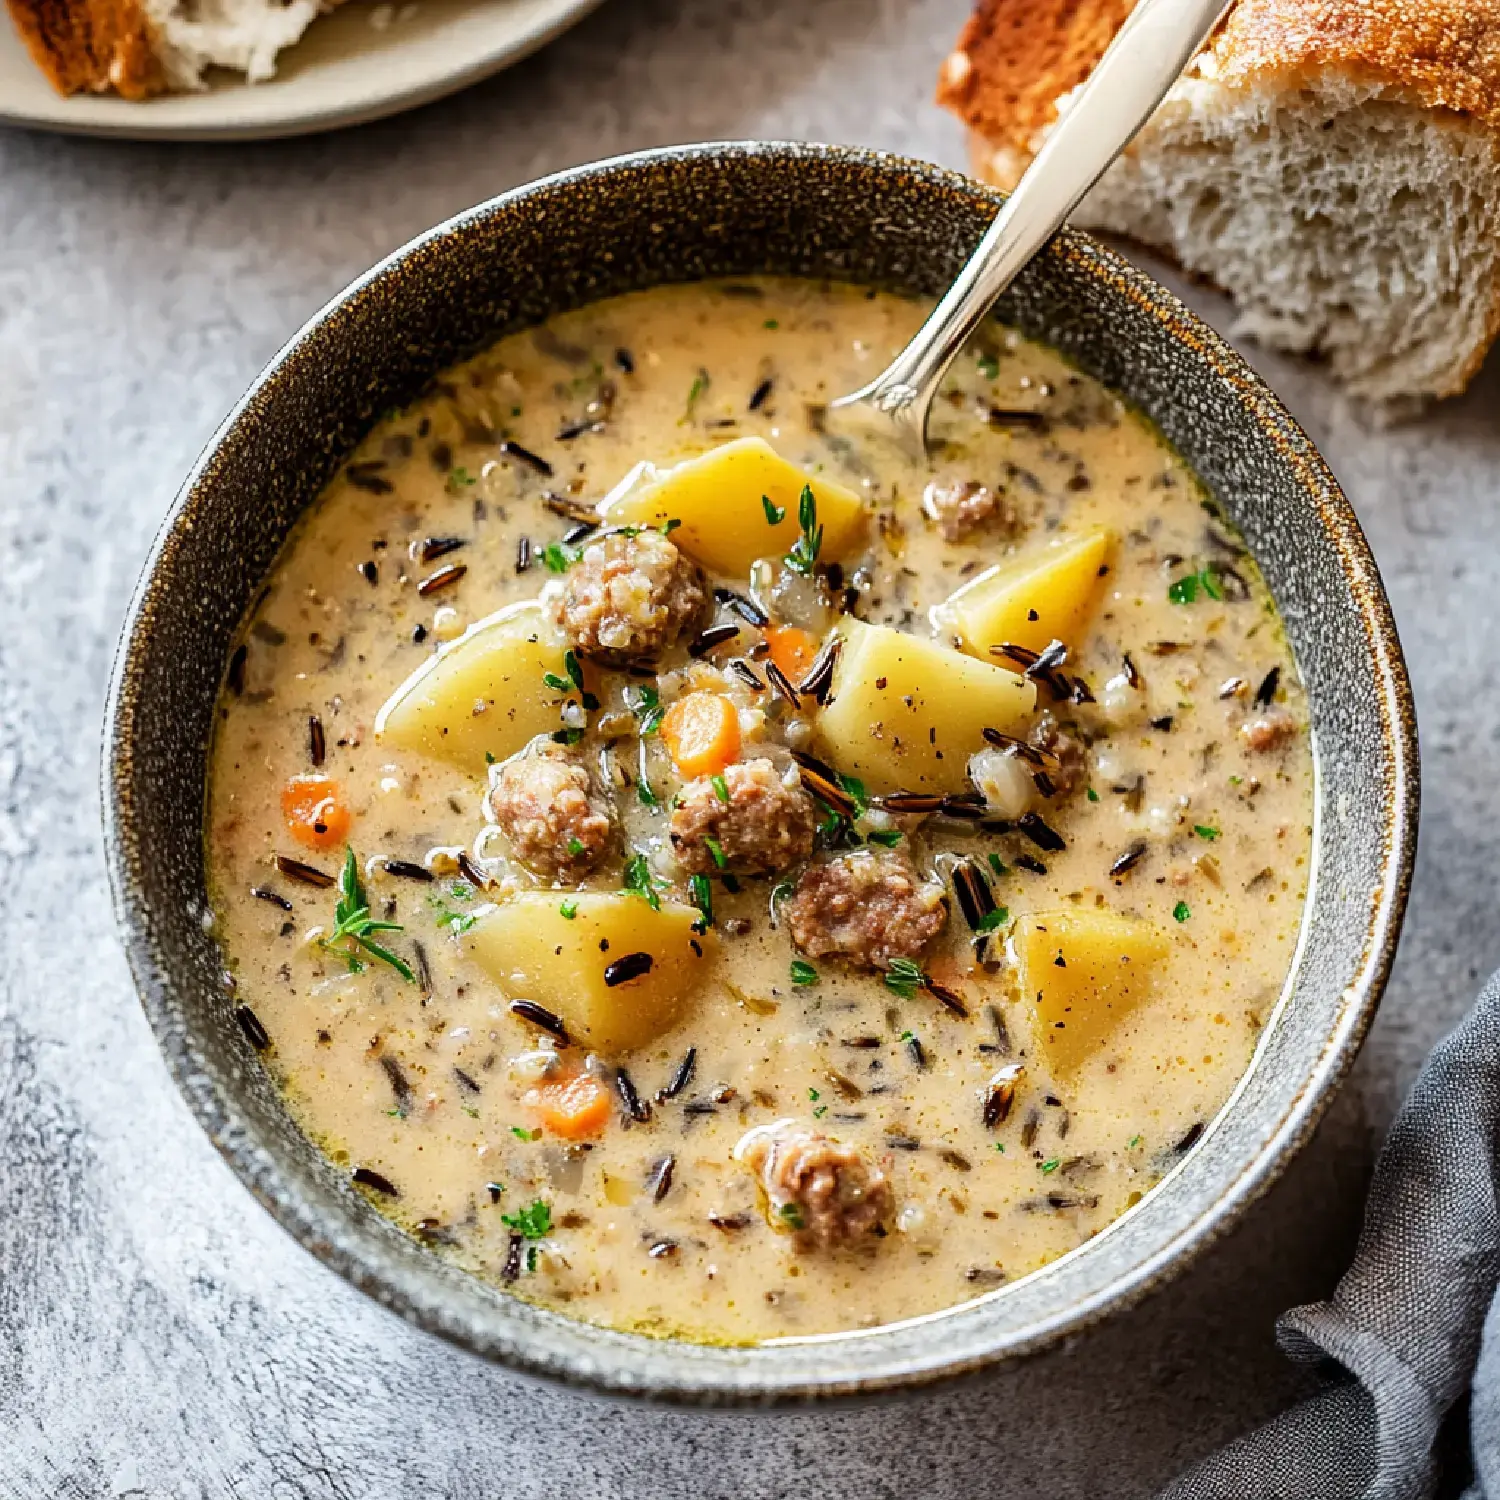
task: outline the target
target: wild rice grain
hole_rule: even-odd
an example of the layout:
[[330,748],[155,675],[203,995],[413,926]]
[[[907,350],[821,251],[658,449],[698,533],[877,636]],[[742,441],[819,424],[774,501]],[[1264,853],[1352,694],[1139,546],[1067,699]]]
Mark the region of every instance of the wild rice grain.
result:
[[386,1196],[400,1197],[399,1191],[389,1179],[376,1170],[362,1166],[352,1169],[351,1178],[355,1183],[368,1187]]
[[653,955],[645,952],[635,952],[623,956],[608,965],[604,972],[604,981],[607,987],[615,987],[645,975],[651,971],[654,963]]
[[552,465],[535,453],[519,444],[509,440],[498,443],[499,450],[502,455],[525,465],[544,478],[552,477],[554,470]]
[[273,857],[276,868],[287,877],[316,888],[331,888],[334,884],[334,877],[289,856],[278,854]]
[[235,1006],[234,1013],[236,1019],[247,1039],[256,1050],[264,1051],[272,1047],[271,1038],[256,1014],[248,1005],[242,1003]]
[[642,1099],[632,1079],[626,1069],[620,1067],[615,1070],[614,1081],[617,1093],[630,1119],[638,1123],[647,1123],[651,1117],[651,1106]]
[[509,1002],[508,1009],[512,1014],[542,1030],[564,1047],[571,1045],[571,1038],[562,1019],[549,1010],[534,1002],[526,999],[517,999]]

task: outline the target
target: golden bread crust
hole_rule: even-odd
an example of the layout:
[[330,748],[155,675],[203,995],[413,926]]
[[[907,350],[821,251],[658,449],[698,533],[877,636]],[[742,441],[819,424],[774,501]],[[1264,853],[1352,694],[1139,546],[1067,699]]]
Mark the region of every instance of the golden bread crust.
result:
[[937,99],[995,146],[1029,154],[1032,138],[1056,118],[1055,101],[1085,79],[1133,7],[1134,0],[979,0],[940,76]]
[[1447,109],[1492,125],[1500,125],[1500,0],[1240,0],[1213,48],[1218,78],[1230,85],[1246,85],[1277,77],[1342,72],[1431,108]]
[[[1201,70],[1232,87],[1339,74],[1430,108],[1442,108],[1500,127],[1500,0],[1239,0],[1210,48],[1212,59],[1199,61]],[[1085,79],[1132,8],[1132,0],[980,0],[939,77],[938,99],[995,146],[1028,153],[1037,133],[1056,118],[1056,100]]]
[[7,0],[12,17],[36,64],[60,93],[66,95],[81,91],[104,92],[113,89],[126,99],[141,100],[166,90],[167,81],[154,49],[150,25],[138,0]]

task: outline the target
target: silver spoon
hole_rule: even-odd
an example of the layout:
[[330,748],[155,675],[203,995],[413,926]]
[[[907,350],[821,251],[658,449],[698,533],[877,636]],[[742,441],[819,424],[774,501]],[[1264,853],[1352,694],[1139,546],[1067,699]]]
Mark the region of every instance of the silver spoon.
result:
[[955,281],[914,337],[883,373],[865,387],[830,404],[830,410],[865,408],[883,418],[918,455],[925,455],[927,423],[932,400],[953,359],[1008,286],[1059,229],[1084,196],[1130,142],[1227,11],[1232,0],[1141,0],[1049,136]]

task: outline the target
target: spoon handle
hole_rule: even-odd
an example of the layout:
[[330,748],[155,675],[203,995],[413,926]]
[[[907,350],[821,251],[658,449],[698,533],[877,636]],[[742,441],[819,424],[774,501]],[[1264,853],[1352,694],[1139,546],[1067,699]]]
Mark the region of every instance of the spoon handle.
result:
[[923,447],[930,401],[954,357],[1011,282],[1061,227],[1074,208],[1137,133],[1229,7],[1233,0],[1141,0],[1080,90],[1059,117],[1040,150],[946,294],[905,349],[873,383],[835,405],[865,401],[886,412]]

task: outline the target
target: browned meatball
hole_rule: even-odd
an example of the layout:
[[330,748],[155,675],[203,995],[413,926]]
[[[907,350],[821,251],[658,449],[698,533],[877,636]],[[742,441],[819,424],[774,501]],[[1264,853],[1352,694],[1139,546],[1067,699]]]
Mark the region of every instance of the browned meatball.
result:
[[1252,751],[1263,753],[1279,748],[1297,732],[1298,724],[1294,717],[1284,708],[1273,707],[1241,726],[1240,733]]
[[[788,786],[770,760],[764,758],[729,766],[723,774],[724,797],[712,778],[699,778],[683,787],[671,818],[670,839],[678,861],[689,874],[711,874],[721,869],[745,875],[774,875],[789,869],[811,856],[818,814],[811,798],[795,780]],[[713,856],[716,845],[723,862]]]
[[1074,727],[1060,720],[1051,711],[1045,711],[1036,720],[1026,737],[1028,743],[1049,757],[1044,769],[1055,789],[1054,796],[1066,797],[1083,785],[1089,775],[1087,744]]
[[617,531],[604,534],[589,544],[569,573],[555,611],[558,621],[581,655],[612,665],[654,658],[704,617],[710,596],[703,572],[662,533],[650,528],[635,532]]
[[941,884],[923,880],[908,857],[902,852],[863,848],[807,869],[783,909],[795,945],[811,957],[838,955],[869,967],[885,967],[895,958],[914,959],[945,926],[948,914]]
[[1005,534],[1013,534],[1020,529],[1021,517],[1003,491],[971,481],[943,483],[934,481],[926,486],[922,501],[923,509],[937,524],[943,536],[950,541],[958,541],[980,525],[993,520],[998,531]]
[[888,1176],[858,1150],[814,1130],[786,1121],[749,1132],[735,1153],[759,1178],[772,1224],[792,1231],[798,1250],[829,1250],[860,1243],[885,1232],[894,1211],[894,1195]]
[[560,746],[540,746],[497,767],[489,796],[490,813],[509,839],[515,857],[539,875],[575,881],[592,868],[607,851],[614,837],[614,815],[610,803],[595,793],[586,767]]

